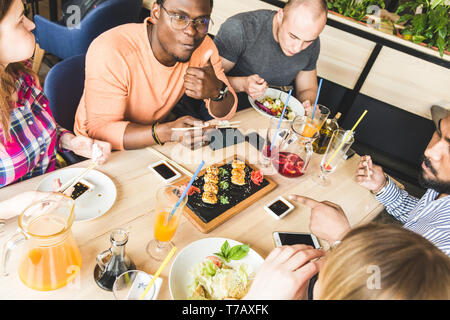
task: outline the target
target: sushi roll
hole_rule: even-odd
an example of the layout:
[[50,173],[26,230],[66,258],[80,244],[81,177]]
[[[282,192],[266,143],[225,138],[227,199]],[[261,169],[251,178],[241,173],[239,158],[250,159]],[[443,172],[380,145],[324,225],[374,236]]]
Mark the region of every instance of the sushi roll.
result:
[[216,204],[218,200],[216,195],[214,193],[205,191],[202,195],[202,201],[209,204]]
[[217,184],[219,180],[218,176],[217,175],[213,175],[213,174],[208,173],[204,175],[204,179],[205,183],[210,183]]
[[209,166],[206,170],[206,173],[209,174],[216,175],[216,177],[219,173],[219,169],[216,166],[212,165],[213,166]]
[[203,189],[206,192],[210,192],[216,194],[218,193],[219,189],[218,185],[210,182],[209,183],[205,183]]
[[232,168],[235,169],[241,169],[241,170],[245,169],[246,166],[244,162],[238,160],[234,160],[232,163]]

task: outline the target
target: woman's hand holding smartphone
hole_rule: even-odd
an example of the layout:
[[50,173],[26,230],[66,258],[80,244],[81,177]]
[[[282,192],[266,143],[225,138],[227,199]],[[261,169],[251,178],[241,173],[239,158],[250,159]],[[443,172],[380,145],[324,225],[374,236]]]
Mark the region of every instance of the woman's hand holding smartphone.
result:
[[309,280],[320,270],[321,260],[315,260],[321,257],[326,253],[322,250],[318,250],[306,245],[299,245],[287,246],[276,248],[271,252],[257,273],[252,285],[248,293],[244,299],[259,300],[291,300],[306,299]]

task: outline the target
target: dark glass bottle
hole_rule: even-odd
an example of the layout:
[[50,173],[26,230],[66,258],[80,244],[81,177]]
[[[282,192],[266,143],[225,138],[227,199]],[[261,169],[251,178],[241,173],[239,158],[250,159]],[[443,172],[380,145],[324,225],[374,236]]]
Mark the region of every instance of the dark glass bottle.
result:
[[112,232],[110,237],[111,245],[109,249],[98,254],[97,259],[97,263],[94,270],[94,278],[97,284],[104,290],[112,291],[113,285],[117,277],[129,270],[135,270],[136,268],[134,262],[130,259],[126,253],[125,246],[128,240],[128,232],[123,229],[117,229]]
[[332,135],[335,130],[339,129],[338,119],[339,119],[341,114],[337,113],[334,119],[327,119],[326,121],[321,128],[319,137],[313,142],[313,151],[316,153],[320,154],[324,154],[326,150],[331,139]]

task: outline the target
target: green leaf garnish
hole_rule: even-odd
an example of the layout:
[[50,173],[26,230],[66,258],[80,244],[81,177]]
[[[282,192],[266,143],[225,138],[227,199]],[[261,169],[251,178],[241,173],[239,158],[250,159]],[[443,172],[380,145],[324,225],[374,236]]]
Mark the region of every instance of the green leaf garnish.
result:
[[225,169],[221,167],[220,169],[219,167],[219,173],[222,177],[228,174],[228,171]]
[[229,187],[229,183],[226,181],[220,181],[219,184],[220,189],[225,190]]
[[219,200],[220,199],[221,204],[226,205],[224,204],[229,204],[229,201],[227,196],[220,196]]
[[245,244],[241,245],[237,245],[230,248],[228,241],[225,241],[221,248],[221,252],[219,253],[213,253],[217,256],[223,259],[227,262],[231,260],[240,260],[244,258],[247,254],[248,254],[250,246]]

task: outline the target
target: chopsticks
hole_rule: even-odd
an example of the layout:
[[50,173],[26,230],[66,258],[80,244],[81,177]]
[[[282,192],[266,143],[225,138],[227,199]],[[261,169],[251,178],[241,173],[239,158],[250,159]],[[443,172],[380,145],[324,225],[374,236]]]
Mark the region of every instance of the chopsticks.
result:
[[367,172],[367,179],[370,180],[371,178],[371,174],[368,163],[367,161],[364,161],[363,164],[366,168]]
[[190,177],[194,176],[192,175],[194,174],[180,165],[176,162],[167,157],[155,149],[151,147],[149,147],[146,149],[152,152],[161,158],[167,161],[167,162],[181,171],[186,175]]
[[90,166],[85,169],[81,174],[71,179],[63,185],[62,185],[58,191],[58,192],[63,193],[70,188],[76,185],[79,181],[80,180],[96,166],[98,164],[95,162],[93,162]]
[[271,88],[279,90],[286,92],[288,92],[293,89],[293,86],[292,85],[286,86],[281,86],[273,85],[269,84],[268,87]]
[[176,128],[172,128],[173,131],[187,131],[194,130],[205,129],[210,127],[214,127],[217,129],[236,128],[238,128],[241,121],[236,121],[232,122],[226,121],[222,121],[224,122],[219,122],[219,124],[217,125],[212,125],[204,127],[196,127]]

